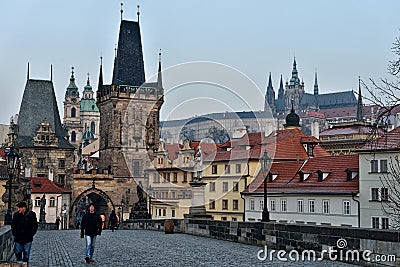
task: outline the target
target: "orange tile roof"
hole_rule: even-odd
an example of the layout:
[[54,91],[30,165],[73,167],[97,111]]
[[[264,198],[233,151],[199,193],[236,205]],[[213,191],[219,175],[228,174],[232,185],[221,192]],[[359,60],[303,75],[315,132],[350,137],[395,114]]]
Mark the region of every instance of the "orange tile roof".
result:
[[366,144],[356,151],[369,151],[390,150],[400,150],[400,127],[396,127],[396,128],[380,137]]
[[[346,169],[355,170],[359,169],[358,154],[322,157],[316,157],[305,161],[291,162],[273,162],[270,171],[272,175],[277,175],[276,179],[271,182],[267,181],[267,189],[268,193],[296,193],[319,194],[349,194],[359,192],[358,173],[351,181],[347,181],[347,176]],[[263,174],[261,170],[255,179],[243,193],[255,193],[259,194],[263,192]],[[322,181],[318,181],[318,170],[330,174]],[[304,181],[300,181],[300,177],[299,170],[310,175]]]
[[31,177],[33,178],[29,178],[31,183],[32,191],[32,193],[56,193],[63,194],[70,193],[72,192],[68,190],[59,186],[55,183],[44,177]]

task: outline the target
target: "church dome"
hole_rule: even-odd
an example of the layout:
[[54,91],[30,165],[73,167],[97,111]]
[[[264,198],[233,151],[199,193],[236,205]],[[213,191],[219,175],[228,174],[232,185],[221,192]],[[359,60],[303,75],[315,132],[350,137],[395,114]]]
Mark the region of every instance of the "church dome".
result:
[[294,109],[293,102],[292,100],[292,107],[291,111],[286,117],[286,122],[285,127],[300,127],[299,121],[300,123],[300,118],[298,114],[296,114]]

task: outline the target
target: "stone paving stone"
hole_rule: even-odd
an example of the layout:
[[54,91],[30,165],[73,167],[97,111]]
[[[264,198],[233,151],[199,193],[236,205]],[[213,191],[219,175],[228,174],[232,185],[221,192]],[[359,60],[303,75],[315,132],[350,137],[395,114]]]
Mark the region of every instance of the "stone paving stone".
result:
[[256,256],[261,247],[247,245],[215,239],[182,234],[175,234],[167,235],[162,232],[141,230],[120,230],[113,232],[107,230],[103,231],[101,236],[97,237],[94,255],[95,262],[88,264],[84,261],[85,253],[85,240],[81,239],[79,230],[39,231],[34,238],[31,255],[30,267],[61,266],[83,266],[87,267],[114,266],[197,266],[290,266],[353,266],[348,264],[328,261],[316,262],[295,262],[291,261],[285,262],[278,261],[275,257],[274,261],[260,261]]

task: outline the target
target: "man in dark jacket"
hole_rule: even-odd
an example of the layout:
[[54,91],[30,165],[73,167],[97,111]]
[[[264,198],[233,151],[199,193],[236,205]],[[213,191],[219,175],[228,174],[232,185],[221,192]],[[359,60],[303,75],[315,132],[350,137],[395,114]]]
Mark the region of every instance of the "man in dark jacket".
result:
[[38,225],[35,212],[27,210],[27,204],[24,202],[20,202],[17,204],[18,210],[13,216],[12,223],[12,233],[14,237],[14,251],[16,258],[18,262],[28,262],[33,239],[33,236],[37,233]]
[[96,237],[97,235],[101,235],[102,225],[102,221],[100,215],[95,212],[95,207],[93,203],[92,202],[89,206],[89,212],[88,212],[83,216],[81,224],[81,238],[85,237],[86,245],[86,255],[85,259],[87,263],[92,262],[94,262],[93,257],[95,246]]

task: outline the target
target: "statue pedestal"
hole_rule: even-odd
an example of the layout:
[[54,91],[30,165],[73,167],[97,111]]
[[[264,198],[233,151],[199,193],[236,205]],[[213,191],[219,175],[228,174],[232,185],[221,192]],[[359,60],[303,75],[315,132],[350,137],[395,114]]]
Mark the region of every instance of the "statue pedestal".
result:
[[213,217],[210,215],[206,215],[205,200],[205,189],[206,183],[205,183],[201,181],[191,181],[190,184],[192,192],[192,199],[191,206],[189,210],[189,214],[185,214],[185,218],[207,218],[209,219]]

